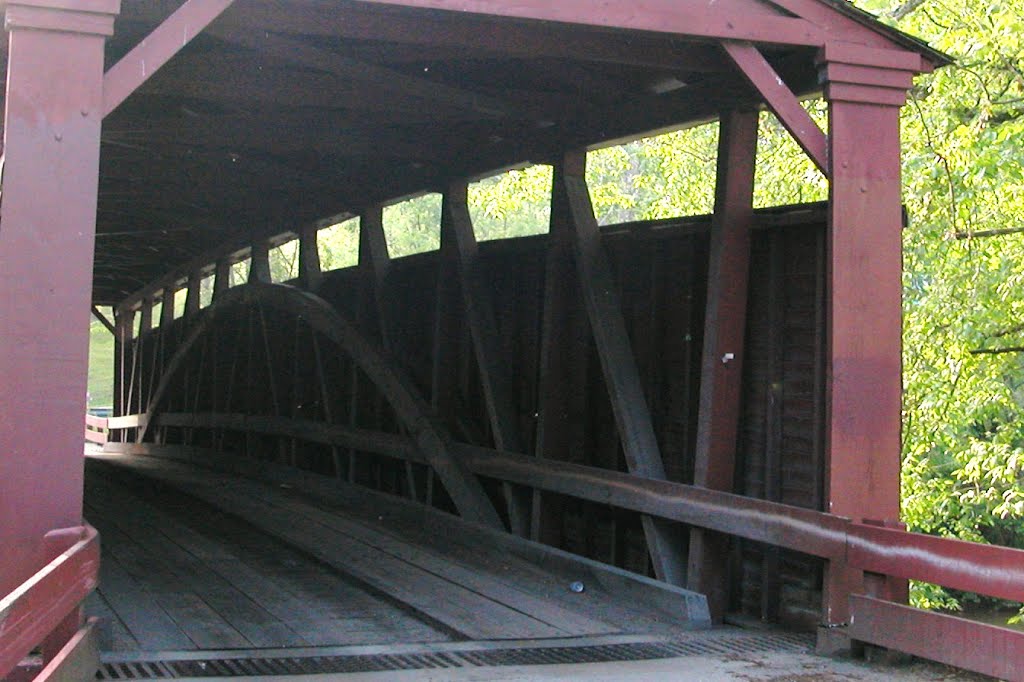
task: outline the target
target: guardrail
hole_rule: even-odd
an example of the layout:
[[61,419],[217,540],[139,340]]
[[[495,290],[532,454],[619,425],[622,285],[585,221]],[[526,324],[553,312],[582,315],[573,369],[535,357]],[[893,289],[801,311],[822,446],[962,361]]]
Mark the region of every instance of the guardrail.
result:
[[[812,555],[865,571],[867,587],[885,583],[886,578],[913,579],[1006,600],[1024,602],[1024,551],[908,532],[816,511],[667,481],[642,478],[625,473],[459,444],[450,444],[464,464],[477,475],[600,503]],[[1024,681],[1024,632],[914,608],[885,598],[881,593],[853,595],[850,600],[852,619],[847,633],[854,639],[1007,680]],[[352,448],[392,458],[423,461],[411,437],[289,418],[232,414],[164,414],[154,417],[155,425],[240,430]],[[174,446],[118,443],[110,447],[126,453],[166,452]],[[112,418],[109,428],[134,428],[147,420],[143,415]],[[211,459],[220,461],[226,456],[210,452]]]
[[[853,523],[848,537],[847,564],[865,571],[869,579],[889,576],[923,581],[958,590],[1016,602],[1024,602],[1024,551]],[[854,639],[1007,680],[1024,680],[1024,631],[991,625],[946,614],[922,610],[870,595],[855,595],[850,598],[852,620],[849,635]]]
[[85,415],[85,428],[84,435],[85,441],[103,445],[107,444],[109,437],[109,419],[89,414]]
[[[49,543],[66,547],[43,568],[0,601],[0,680],[17,669],[31,652],[45,642],[40,669],[33,677],[38,682],[73,678],[65,674],[70,669],[92,675],[99,663],[92,622],[80,628],[80,605],[97,585],[100,553],[98,532],[90,526],[84,526],[51,532],[47,536]],[[27,679],[34,669],[27,667],[19,677]]]

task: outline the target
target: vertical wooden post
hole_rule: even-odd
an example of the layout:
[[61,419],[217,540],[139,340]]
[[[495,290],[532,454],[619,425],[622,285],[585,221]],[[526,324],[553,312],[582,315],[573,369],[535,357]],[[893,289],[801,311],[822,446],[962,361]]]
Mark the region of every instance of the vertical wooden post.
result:
[[231,270],[231,263],[224,258],[216,263],[214,277],[214,283],[213,300],[216,301],[230,288]]
[[269,260],[269,244],[264,240],[253,243],[251,248],[250,263],[250,268],[248,282],[268,283],[272,282]]
[[[785,281],[785,233],[773,234],[769,250],[769,270],[767,279],[768,295],[765,304],[768,310],[769,328],[767,341],[769,365],[769,379],[765,395],[764,444],[764,499],[774,502],[782,502],[783,401],[784,397],[784,343],[786,302]],[[761,566],[761,618],[767,622],[777,622],[780,610],[782,582],[780,574],[782,550],[778,547],[771,546],[764,549]]]
[[432,355],[431,406],[434,413],[450,431],[454,431],[456,426],[458,390],[459,354],[463,332],[459,301],[459,282],[451,274],[459,269],[457,250],[452,242],[454,238],[442,224],[435,293]]
[[[902,223],[899,112],[920,62],[918,54],[830,45],[821,54],[822,77],[830,110],[830,201],[827,251],[829,300],[827,305],[825,511],[860,521],[867,518],[885,523],[898,522],[900,512]],[[862,584],[862,574],[834,561],[826,570],[823,620],[827,626],[849,623],[848,596]]]
[[[753,190],[759,116],[756,110],[726,112],[721,116],[715,207],[711,231],[710,254],[694,476],[695,485],[729,492],[733,491],[741,396],[750,254],[750,232],[753,219]],[[720,621],[728,605],[727,575],[729,539],[694,527],[690,534],[687,587],[706,595],[713,620]]]
[[[536,433],[536,456],[551,459],[565,459],[569,449],[569,422],[568,413],[570,377],[568,358],[574,349],[569,346],[572,294],[575,290],[571,224],[572,218],[564,186],[565,163],[557,163],[554,167],[550,214],[550,224],[546,256],[542,310],[538,388],[538,409]],[[533,494],[530,537],[534,540],[554,545],[558,544],[556,512],[549,503],[552,495],[535,490]]]
[[[383,206],[375,205],[364,210],[359,219],[358,267],[359,277],[359,297],[357,303],[357,321],[362,328],[378,332],[382,345],[386,351],[391,351],[391,329],[386,291],[389,280],[390,260],[383,225]],[[359,409],[365,393],[363,388],[358,367],[352,362],[350,372],[349,399],[349,425],[361,426],[363,418]],[[355,482],[358,475],[358,462],[355,450],[349,450],[349,482]]]
[[120,311],[115,309],[114,362],[114,396],[113,415],[120,416],[128,414],[129,402],[130,374],[133,363],[132,340],[135,312],[131,310]]
[[[564,192],[572,218],[574,255],[584,302],[596,343],[627,465],[631,474],[649,478],[665,479],[665,471],[638,369],[627,331],[617,287],[607,260],[585,178],[586,152],[567,153],[563,161],[562,183],[559,190]],[[685,556],[678,528],[662,520],[644,515],[642,521],[655,572],[659,579],[678,586],[685,582]]]
[[[175,296],[176,291],[173,284],[166,287],[162,293],[161,311],[158,332],[158,340],[159,347],[150,386],[153,391],[159,383],[164,373],[168,356],[167,344],[170,340],[174,319]],[[167,428],[161,425],[155,432],[156,443],[164,444]]]
[[[206,358],[206,348],[208,339],[204,339],[197,367],[193,370],[195,363],[194,359],[188,365],[184,374],[185,378],[182,391],[182,410],[194,413],[198,404],[204,373]],[[186,322],[196,317],[200,311],[200,296],[203,277],[202,271],[198,270],[189,273],[186,285],[186,298],[182,318]],[[187,445],[193,444],[194,429],[186,427],[183,431],[182,441]],[[179,342],[187,332],[187,328],[183,324],[179,336]]]
[[174,321],[175,296],[176,292],[174,285],[170,285],[163,290],[161,297],[161,313],[159,323],[161,334],[167,333]]
[[51,530],[82,525],[82,426],[86,405],[87,363],[103,93],[104,44],[119,10],[119,0],[97,0],[87,3],[88,11],[77,10],[78,3],[59,3],[48,0],[14,0],[6,3],[5,18],[9,39],[5,104],[3,201],[0,207],[0,339],[0,385],[9,388],[0,394],[0,542],[5,555],[0,563],[0,595],[5,595],[52,559],[43,538]]
[[298,256],[299,262],[299,279],[302,286],[307,290],[312,291],[317,289],[322,278],[322,272],[317,243],[318,228],[314,226],[307,226],[300,231]]
[[359,265],[364,274],[363,281],[372,287],[373,313],[376,317],[383,344],[386,350],[393,352],[394,331],[392,321],[389,289],[391,260],[388,249],[383,224],[383,206],[376,206],[362,213],[360,220],[359,251]]
[[200,311],[200,295],[203,276],[199,270],[190,274],[187,281],[186,298],[184,312],[184,318],[192,318]]
[[149,333],[152,328],[152,316],[153,308],[152,301],[145,299],[141,301],[140,312],[140,324],[135,346],[131,392],[132,397],[131,408],[133,414],[142,414],[146,408],[149,384],[152,378],[147,369],[146,356],[145,351],[152,337]]

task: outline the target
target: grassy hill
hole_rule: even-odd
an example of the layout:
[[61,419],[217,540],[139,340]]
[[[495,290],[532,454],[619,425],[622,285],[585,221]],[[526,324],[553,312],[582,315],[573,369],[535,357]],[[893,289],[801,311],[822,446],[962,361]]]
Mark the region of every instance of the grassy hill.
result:
[[[90,329],[89,370],[88,383],[89,407],[110,407],[113,403],[114,347],[113,335],[98,321],[93,318]],[[109,310],[103,310],[110,318]]]

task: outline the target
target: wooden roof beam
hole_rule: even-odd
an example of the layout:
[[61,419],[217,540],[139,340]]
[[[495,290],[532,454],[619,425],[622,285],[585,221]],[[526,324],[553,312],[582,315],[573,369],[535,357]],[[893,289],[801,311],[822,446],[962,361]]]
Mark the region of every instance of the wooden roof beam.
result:
[[301,115],[280,115],[265,117],[233,112],[196,118],[176,117],[169,119],[151,118],[133,121],[130,129],[106,128],[103,134],[104,143],[137,146],[149,153],[160,154],[161,150],[175,146],[220,149],[225,153],[255,150],[265,154],[285,154],[308,151],[352,157],[371,155],[378,159],[389,157],[427,161],[444,157],[452,148],[451,143],[466,136],[453,134],[440,142],[416,129],[367,127],[371,121],[363,121],[357,128],[349,116],[318,112]]
[[609,0],[598,5],[577,0],[553,3],[548,0],[522,0],[512,3],[495,0],[359,0],[365,3],[488,15],[510,18],[578,24],[607,28],[665,33],[701,39],[740,40],[769,44],[819,46],[824,43],[824,33],[819,27],[804,19],[771,12],[764,4],[747,0],[720,0],[715,3],[681,3],[676,0],[652,0],[644,3],[643,11],[638,11],[634,0]]

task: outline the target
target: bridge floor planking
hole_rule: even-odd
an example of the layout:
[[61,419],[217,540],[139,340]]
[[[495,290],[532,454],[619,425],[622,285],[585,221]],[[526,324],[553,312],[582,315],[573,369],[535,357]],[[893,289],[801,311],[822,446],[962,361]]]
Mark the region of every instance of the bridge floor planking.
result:
[[404,641],[433,642],[452,640],[451,634],[421,619],[385,595],[378,594],[328,566],[233,517],[175,491],[141,479],[133,481],[91,465],[87,467],[86,518],[102,533],[103,557],[100,589],[88,604],[87,612],[101,618],[102,649],[110,651],[248,648],[369,644],[400,638]]
[[[167,651],[318,647],[469,640],[530,640],[630,634],[670,634],[694,627],[645,609],[636,600],[602,588],[600,571],[557,558],[542,565],[519,554],[514,547],[483,545],[473,531],[457,538],[446,527],[432,530],[411,521],[410,508],[368,508],[360,495],[325,501],[290,488],[149,457],[104,455],[86,460],[86,517],[100,530],[104,549],[103,582],[88,611],[102,618],[102,647],[108,651]],[[573,576],[585,578],[592,589],[580,596],[569,591],[566,579]],[[345,508],[344,500],[361,500],[360,507]]]

